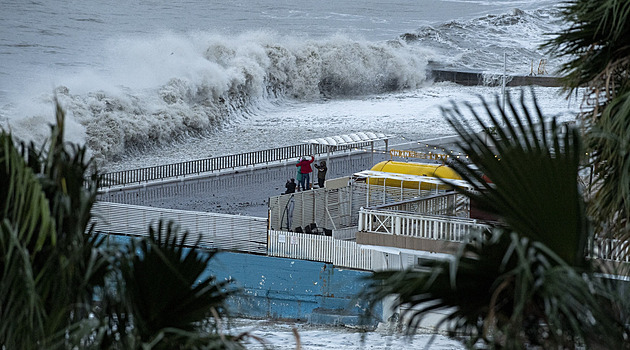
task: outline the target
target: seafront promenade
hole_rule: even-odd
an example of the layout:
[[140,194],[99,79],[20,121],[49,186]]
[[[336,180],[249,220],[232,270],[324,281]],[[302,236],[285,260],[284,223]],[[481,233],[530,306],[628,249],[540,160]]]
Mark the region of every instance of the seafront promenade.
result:
[[[298,157],[282,160],[184,176],[169,177],[158,181],[146,181],[123,186],[110,186],[102,188],[98,200],[103,201],[163,208],[263,217],[267,218],[268,199],[284,192],[286,181],[296,176]],[[376,146],[373,151],[369,148],[359,148],[345,152],[329,154],[323,153],[315,155],[315,162],[328,159],[328,168],[327,179],[351,176],[355,173],[369,169],[378,162],[391,159],[396,153],[388,150],[405,150],[446,155],[453,147],[454,137],[439,137],[439,138],[396,144],[387,148],[381,144]],[[317,170],[313,170],[310,183],[317,182]]]

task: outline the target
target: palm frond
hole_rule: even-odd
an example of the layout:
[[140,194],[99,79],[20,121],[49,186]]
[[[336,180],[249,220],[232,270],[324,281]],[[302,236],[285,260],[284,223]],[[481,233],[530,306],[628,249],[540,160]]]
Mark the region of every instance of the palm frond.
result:
[[630,2],[623,0],[592,1],[586,0],[573,0],[564,5],[562,15],[569,25],[543,46],[552,53],[568,59],[561,69],[566,89],[571,91],[583,87],[587,89],[580,117],[583,125],[591,163],[596,172],[596,183],[592,188],[593,200],[589,202],[589,212],[596,222],[596,228],[600,236],[614,236],[622,246],[630,236],[630,189],[627,145],[630,138],[630,131],[627,124],[630,117],[629,103],[630,95]]
[[592,125],[586,136],[586,141],[593,153],[595,173],[595,181],[593,185],[593,196],[589,210],[591,216],[595,218],[600,225],[601,235],[616,238],[623,242],[630,240],[630,102],[630,90],[612,100],[602,114],[597,123]]
[[428,316],[444,315],[436,327],[443,327],[453,336],[466,336],[466,342],[471,346],[481,341],[493,348],[526,348],[531,345],[546,348],[572,347],[584,343],[612,348],[622,348],[628,332],[626,325],[627,315],[612,314],[616,308],[618,295],[603,287],[602,280],[576,271],[553,252],[543,245],[499,228],[491,235],[479,235],[465,245],[453,260],[424,259],[414,268],[402,271],[380,271],[373,274],[361,295],[373,301],[371,307],[390,296],[395,295],[394,307],[401,310],[401,317],[410,333],[415,331]]
[[228,281],[219,282],[207,275],[206,267],[214,252],[203,253],[183,246],[187,234],[179,235],[171,224],[165,229],[161,222],[157,230],[151,229],[149,238],[115,251],[104,245],[105,239],[94,233],[94,224],[90,224],[91,210],[96,198],[99,178],[95,169],[90,174],[91,162],[84,147],[65,143],[63,130],[65,113],[57,103],[56,124],[51,126],[51,138],[41,147],[21,144],[20,149],[14,145],[11,135],[2,131],[0,137],[0,235],[0,344],[12,349],[122,348],[191,349],[241,348],[240,338],[222,334],[216,326],[209,329],[201,327],[213,323],[207,320],[210,313],[219,314],[230,291]]
[[[4,224],[2,232],[3,248],[2,252],[3,284],[10,292],[2,292],[3,317],[14,314],[9,308],[29,305],[24,309],[29,311],[22,316],[2,324],[13,325],[2,329],[2,337],[8,343],[13,343],[13,337],[19,337],[16,348],[44,347],[48,348],[67,347],[66,329],[88,315],[94,304],[94,287],[101,284],[105,274],[105,261],[98,251],[99,240],[92,236],[87,226],[91,216],[90,211],[96,197],[96,187],[93,182],[84,178],[89,161],[85,158],[85,148],[79,147],[69,148],[63,142],[63,111],[58,107],[57,114],[58,124],[51,126],[55,146],[44,152],[45,148],[36,148],[33,143],[16,147],[10,134],[3,131],[0,135],[0,170],[3,180],[0,186],[0,210]],[[31,327],[30,337],[23,337],[19,330]],[[17,271],[23,276],[23,280],[11,278]],[[47,171],[48,166],[54,167],[56,171]]]
[[[533,95],[533,108],[527,105],[522,94],[518,104],[508,98],[508,109],[502,110],[498,98],[494,106],[482,99],[482,114],[468,104],[465,112],[456,105],[444,111],[445,116],[462,140],[458,145],[469,157],[472,166],[461,158],[452,160],[451,166],[474,187],[473,191],[456,189],[501,219],[490,234],[484,232],[472,237],[451,260],[421,260],[418,266],[406,271],[382,271],[374,273],[362,295],[373,301],[380,301],[392,295],[396,296],[395,306],[400,308],[409,330],[415,330],[427,316],[437,310],[444,315],[441,324],[453,334],[467,335],[469,347],[480,341],[493,348],[525,348],[529,346],[548,348],[574,347],[580,344],[621,349],[628,334],[626,327],[627,315],[610,311],[619,308],[618,295],[603,287],[605,282],[590,272],[585,256],[585,245],[591,234],[578,181],[578,172],[582,155],[580,134],[573,126],[558,124],[555,119],[545,120]],[[494,130],[491,134],[481,135],[475,130]]]
[[[584,251],[589,232],[582,195],[578,181],[578,172],[582,155],[581,140],[578,130],[570,125],[558,124],[555,119],[545,120],[538,107],[533,95],[533,108],[528,107],[522,93],[520,103],[515,103],[508,97],[508,111],[502,111],[498,99],[494,107],[497,113],[493,112],[492,107],[487,101],[481,100],[490,123],[486,121],[472,108],[468,108],[475,120],[475,125],[467,127],[465,113],[456,108],[444,109],[445,116],[462,140],[458,145],[468,156],[475,168],[471,168],[465,159],[453,159],[451,165],[460,175],[474,185],[474,192],[466,194],[485,210],[498,215],[505,224],[520,235],[545,244],[571,264],[580,265],[584,263]],[[474,130],[491,128],[497,132],[481,138]],[[491,184],[483,180],[482,175],[490,179]]]
[[17,230],[12,228],[9,220],[5,219],[0,224],[0,282],[0,332],[0,344],[12,349],[26,349],[36,347],[37,341],[44,335],[45,323],[45,313],[43,312],[42,301],[35,289],[36,282],[33,273],[29,251],[25,248]]
[[574,0],[566,3],[562,10],[563,17],[569,23],[569,27],[557,34],[543,46],[553,54],[571,59],[562,66],[560,72],[567,87],[573,89],[583,86],[588,86],[612,96],[618,88],[624,90],[628,88],[628,72],[630,52],[630,3],[624,0],[591,1],[587,0]]
[[223,311],[225,300],[230,293],[229,285],[231,281],[219,281],[205,273],[208,263],[215,252],[203,252],[183,246],[187,237],[186,233],[180,235],[172,222],[165,225],[161,220],[155,229],[151,226],[149,238],[132,242],[129,252],[133,255],[128,262],[121,266],[121,276],[124,282],[124,289],[133,318],[133,325],[143,342],[149,342],[159,334],[165,335],[165,329],[175,329],[202,337],[201,332],[196,332],[203,321],[207,321],[211,317],[213,309]]
[[15,146],[11,134],[3,132],[0,136],[0,170],[3,180],[0,186],[0,211],[2,218],[16,224],[15,227],[19,229],[19,237],[31,251],[39,251],[48,239],[54,246],[56,237],[55,222],[50,213],[49,203],[45,195],[37,177],[33,170],[27,167],[24,160]]

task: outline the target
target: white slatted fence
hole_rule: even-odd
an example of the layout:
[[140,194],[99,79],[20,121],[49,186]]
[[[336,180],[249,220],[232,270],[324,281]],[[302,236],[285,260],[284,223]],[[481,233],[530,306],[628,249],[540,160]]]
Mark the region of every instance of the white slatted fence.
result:
[[228,250],[265,254],[267,249],[267,218],[210,213],[158,208],[106,202],[96,202],[92,210],[93,220],[96,224],[95,230],[100,232],[140,236],[148,236],[150,224],[155,226],[159,220],[172,221],[179,227],[179,232],[188,231],[189,235],[186,244],[194,245],[200,236],[200,246]]
[[336,267],[342,267],[366,270],[372,270],[373,251],[368,249],[362,249],[356,242],[339,240],[329,236],[270,230],[268,233],[268,255],[272,256],[317,261],[331,263]]

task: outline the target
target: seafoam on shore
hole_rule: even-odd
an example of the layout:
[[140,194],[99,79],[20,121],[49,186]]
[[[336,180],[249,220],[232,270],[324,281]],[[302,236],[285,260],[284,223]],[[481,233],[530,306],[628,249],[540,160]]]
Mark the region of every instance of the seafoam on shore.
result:
[[412,336],[408,336],[398,330],[382,325],[373,331],[363,332],[359,329],[339,326],[330,326],[312,325],[296,322],[288,322],[242,319],[231,320],[230,334],[237,334],[247,331],[254,336],[247,341],[247,349],[263,349],[268,348],[282,350],[297,349],[298,341],[302,350],[327,349],[331,350],[336,349],[362,349],[383,350],[388,349],[405,350],[409,349],[458,350],[466,348],[458,341],[439,334],[419,332]]

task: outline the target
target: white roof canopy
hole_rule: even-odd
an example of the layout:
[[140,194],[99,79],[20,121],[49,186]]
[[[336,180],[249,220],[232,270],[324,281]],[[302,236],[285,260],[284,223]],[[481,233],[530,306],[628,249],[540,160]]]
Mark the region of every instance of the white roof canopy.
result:
[[343,146],[350,145],[367,142],[371,142],[385,140],[387,140],[392,137],[383,133],[363,132],[348,134],[336,136],[327,137],[305,140],[303,142],[311,144],[316,144],[332,146]]
[[[365,170],[357,173],[354,173],[354,177],[367,179],[371,178],[382,179],[390,179],[400,181],[408,182],[429,183],[435,185],[442,185],[444,184],[439,178],[426,176],[404,174],[367,170]],[[467,182],[463,180],[445,179],[458,187],[467,188],[472,188],[472,186]]]

